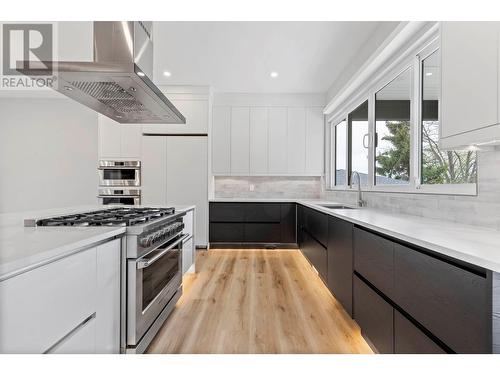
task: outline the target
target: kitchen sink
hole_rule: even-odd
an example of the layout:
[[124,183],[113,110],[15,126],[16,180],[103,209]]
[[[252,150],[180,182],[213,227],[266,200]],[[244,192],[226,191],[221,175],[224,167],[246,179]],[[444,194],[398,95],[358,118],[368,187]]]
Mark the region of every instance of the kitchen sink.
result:
[[355,209],[355,207],[343,205],[335,204],[327,204],[323,205],[319,205],[322,207],[330,209]]

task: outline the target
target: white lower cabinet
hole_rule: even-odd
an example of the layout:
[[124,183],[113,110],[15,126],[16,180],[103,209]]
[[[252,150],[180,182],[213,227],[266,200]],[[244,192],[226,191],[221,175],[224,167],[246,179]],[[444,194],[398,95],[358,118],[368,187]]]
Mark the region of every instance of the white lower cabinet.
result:
[[12,277],[0,282],[0,353],[93,352],[119,353],[120,332],[120,240],[115,240],[105,244],[85,250]]

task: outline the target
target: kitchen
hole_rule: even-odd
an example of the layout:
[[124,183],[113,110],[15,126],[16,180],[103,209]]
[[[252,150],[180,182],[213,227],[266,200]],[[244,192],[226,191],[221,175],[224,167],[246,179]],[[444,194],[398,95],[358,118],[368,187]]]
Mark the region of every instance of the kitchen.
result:
[[[39,87],[3,85],[0,91],[0,328],[0,354],[127,354],[146,354],[496,354],[500,352],[500,269],[499,162],[500,22],[372,21],[277,22],[111,21],[2,22],[2,54],[10,53],[3,75],[22,80],[54,78],[55,84]],[[33,48],[28,38],[40,34],[43,48]]]

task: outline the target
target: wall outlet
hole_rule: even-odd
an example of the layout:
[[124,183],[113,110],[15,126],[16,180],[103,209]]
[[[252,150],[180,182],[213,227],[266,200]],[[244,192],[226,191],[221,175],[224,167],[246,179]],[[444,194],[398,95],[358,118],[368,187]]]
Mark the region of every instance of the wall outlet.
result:
[[253,192],[255,189],[255,185],[254,184],[250,184],[249,187],[249,191]]

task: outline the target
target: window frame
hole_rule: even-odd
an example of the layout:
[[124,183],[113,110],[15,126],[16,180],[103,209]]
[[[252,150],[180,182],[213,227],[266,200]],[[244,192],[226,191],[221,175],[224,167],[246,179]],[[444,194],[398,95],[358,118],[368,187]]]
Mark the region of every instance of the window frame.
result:
[[[422,61],[436,51],[440,52],[440,43],[437,35],[433,35],[408,53],[406,57],[382,71],[376,78],[368,82],[368,88],[362,92],[354,95],[352,101],[346,101],[341,110],[328,117],[329,128],[331,133],[330,140],[330,182],[325,189],[334,191],[351,190],[348,184],[350,179],[348,175],[344,185],[335,185],[336,172],[336,162],[335,158],[336,152],[335,126],[345,119],[347,129],[348,115],[360,105],[368,100],[369,157],[368,184],[361,187],[363,191],[397,193],[458,195],[476,196],[478,189],[478,183],[462,184],[421,184],[422,121],[421,104],[423,92],[422,79]],[[389,84],[408,69],[412,69],[412,78],[410,116],[410,176],[409,183],[403,185],[375,184],[375,169],[376,157],[374,143],[374,138],[376,126],[375,121],[375,94]],[[349,138],[346,134],[346,168],[350,165],[349,154]],[[441,118],[441,106],[439,106],[438,114],[439,122]],[[441,104],[441,95],[439,91],[439,100]]]

